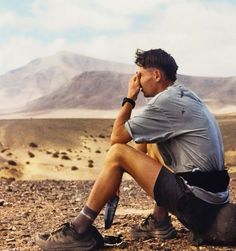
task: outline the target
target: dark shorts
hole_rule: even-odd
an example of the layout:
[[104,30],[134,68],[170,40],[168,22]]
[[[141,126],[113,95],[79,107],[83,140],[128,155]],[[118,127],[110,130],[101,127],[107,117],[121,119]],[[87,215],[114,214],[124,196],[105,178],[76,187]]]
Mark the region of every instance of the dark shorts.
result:
[[218,211],[223,205],[217,205],[208,203],[196,197],[191,191],[185,184],[182,178],[172,173],[164,167],[160,171],[154,187],[154,195],[157,205],[164,208],[171,213],[176,216],[181,223],[190,230],[195,233],[201,234],[205,232],[210,226],[214,220]]

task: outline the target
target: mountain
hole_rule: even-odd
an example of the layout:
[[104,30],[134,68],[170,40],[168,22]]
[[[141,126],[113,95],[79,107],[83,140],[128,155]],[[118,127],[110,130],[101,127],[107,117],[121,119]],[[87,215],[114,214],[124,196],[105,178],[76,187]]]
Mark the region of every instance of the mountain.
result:
[[48,57],[35,59],[23,67],[10,71],[5,74],[0,76],[0,91],[1,109],[16,108],[25,104],[30,101],[49,94],[58,89],[67,85],[74,76],[86,71],[109,71],[125,73],[129,73],[134,72],[135,66],[127,64],[117,63],[89,57],[69,52],[63,51]]
[[[26,65],[0,76],[0,99],[1,101],[0,110],[1,115],[13,113],[17,111],[22,111],[22,106],[24,111],[39,111],[63,109],[111,109],[115,109],[119,107],[122,99],[127,93],[127,87],[129,79],[136,69],[135,65],[123,64],[89,57],[70,52],[63,51],[48,57],[35,59]],[[182,75],[178,74],[178,80],[196,92],[212,109],[217,110],[229,107],[236,107],[236,77],[221,78],[211,77],[202,77]],[[138,103],[142,105],[145,101],[142,98]],[[4,112],[4,109],[8,110],[12,108],[10,113]]]
[[127,95],[127,85],[129,78],[133,75],[129,74],[124,74],[116,72],[104,71],[92,71],[90,72],[85,72],[73,78],[68,85],[48,95],[31,102],[26,105],[28,111],[33,111],[53,109],[81,108],[82,109],[117,109],[120,105],[122,98]]
[[[87,109],[117,109],[120,105],[122,98],[127,95],[128,82],[132,74],[127,74],[105,71],[92,71],[90,72],[85,72],[74,77],[67,86],[61,88],[50,94],[27,104],[26,109],[28,111],[35,111],[57,109],[66,109],[70,108]],[[195,91],[211,108],[216,109],[236,104],[235,100],[236,96],[235,86],[236,87],[236,77],[224,78],[218,78],[198,77],[182,75],[178,75],[178,81]],[[138,105],[144,104],[144,98],[143,98],[137,100],[139,101]]]
[[193,90],[211,107],[216,109],[221,107],[225,105],[226,106],[232,105],[236,106],[236,77],[201,77],[181,75],[178,75],[178,80],[186,86]]

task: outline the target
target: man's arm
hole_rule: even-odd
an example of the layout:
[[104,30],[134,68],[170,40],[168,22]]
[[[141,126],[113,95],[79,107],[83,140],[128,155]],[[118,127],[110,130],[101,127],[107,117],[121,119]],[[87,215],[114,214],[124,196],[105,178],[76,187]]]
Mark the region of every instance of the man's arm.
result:
[[[129,142],[132,138],[128,132],[125,126],[126,120],[127,122],[130,118],[132,111],[133,107],[130,103],[126,102],[121,108],[114,123],[113,128],[111,135],[111,145],[112,145],[116,143],[125,143]],[[129,84],[128,94],[127,97],[135,101],[137,99],[140,89],[140,74],[136,74],[130,79]]]

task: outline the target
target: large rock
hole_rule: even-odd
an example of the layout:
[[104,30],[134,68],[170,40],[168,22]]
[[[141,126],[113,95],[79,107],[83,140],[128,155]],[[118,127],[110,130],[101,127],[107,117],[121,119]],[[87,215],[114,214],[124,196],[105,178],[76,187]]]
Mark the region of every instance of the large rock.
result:
[[223,245],[235,245],[236,243],[236,204],[229,203],[222,207],[217,214],[215,219],[213,223],[210,228],[206,232],[206,233],[200,236],[201,235],[194,235],[193,237],[193,241],[194,241],[196,245],[206,244]]

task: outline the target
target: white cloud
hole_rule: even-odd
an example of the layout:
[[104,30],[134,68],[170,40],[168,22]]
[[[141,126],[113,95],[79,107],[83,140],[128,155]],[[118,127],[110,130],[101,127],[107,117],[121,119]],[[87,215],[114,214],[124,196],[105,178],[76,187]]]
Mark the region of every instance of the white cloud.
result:
[[16,14],[12,12],[8,11],[10,12],[5,12],[1,11],[0,14],[0,27],[4,27],[5,26],[14,24],[16,19]]
[[132,1],[134,0],[129,1],[125,0],[114,1],[108,0],[96,0],[97,7],[100,9],[104,9],[104,11],[107,11],[116,15],[130,15],[132,16],[138,14],[145,14],[155,9],[164,4],[166,5],[167,4],[171,2],[171,0],[138,0]]
[[66,47],[66,42],[62,39],[57,39],[50,44],[46,44],[35,39],[22,37],[15,37],[17,38],[12,38],[8,40],[6,44],[0,44],[0,70],[2,74],[8,70],[15,69],[24,65],[35,58],[47,56],[55,53]]
[[[32,6],[32,16],[18,16],[13,12],[0,13],[0,26],[14,26],[20,29],[26,28],[48,32],[59,32],[57,37],[48,42],[31,37],[15,36],[14,34],[0,45],[0,72],[15,68],[24,64],[36,57],[49,55],[61,50],[69,50],[79,53],[100,58],[131,63],[136,48],[147,49],[160,47],[171,53],[176,58],[181,73],[199,75],[212,75],[219,76],[236,75],[235,51],[236,37],[235,29],[236,25],[236,7],[226,2],[219,3],[191,0],[180,0],[176,1],[164,0],[141,0],[131,1],[121,0],[117,1],[105,0],[96,0],[86,1],[72,0],[68,1],[60,0],[35,0]],[[62,37],[65,31],[81,28],[90,30],[91,36],[88,40],[71,41],[66,37]]]
[[91,4],[91,1],[76,1],[72,0],[68,1],[60,0],[36,0],[33,6],[32,11],[34,15],[35,19],[35,26],[48,30],[56,31],[60,31],[74,29],[79,27],[106,30],[110,29],[114,30],[119,29],[125,29],[129,26],[130,22],[130,18],[124,16],[120,14],[113,16],[109,13],[99,10]]

